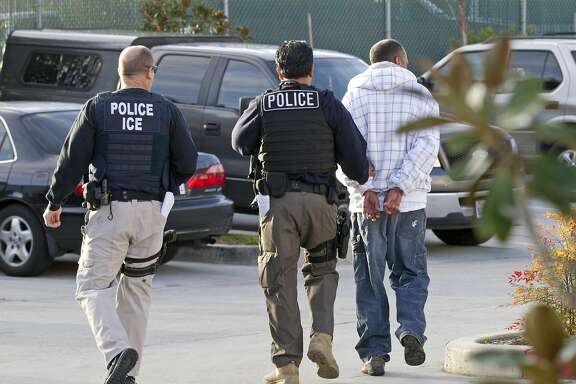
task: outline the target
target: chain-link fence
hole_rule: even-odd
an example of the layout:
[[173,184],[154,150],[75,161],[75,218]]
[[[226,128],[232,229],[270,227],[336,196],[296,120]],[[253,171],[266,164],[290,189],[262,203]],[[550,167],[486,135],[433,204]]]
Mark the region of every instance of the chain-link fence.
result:
[[[250,28],[252,41],[258,43],[276,44],[285,39],[301,39],[312,40],[315,47],[342,51],[367,59],[369,48],[374,42],[387,36],[400,40],[406,47],[413,62],[423,58],[436,60],[444,56],[458,38],[459,0],[203,0],[206,4],[227,10],[230,19],[234,25],[245,25]],[[145,22],[141,12],[143,0],[0,0],[0,39],[15,29],[34,28],[90,29],[140,30]],[[517,33],[524,31],[535,34],[558,32],[571,32],[575,30],[576,0],[465,0],[465,18],[468,31],[473,35],[485,36],[483,29],[490,27],[497,32],[506,31]]]

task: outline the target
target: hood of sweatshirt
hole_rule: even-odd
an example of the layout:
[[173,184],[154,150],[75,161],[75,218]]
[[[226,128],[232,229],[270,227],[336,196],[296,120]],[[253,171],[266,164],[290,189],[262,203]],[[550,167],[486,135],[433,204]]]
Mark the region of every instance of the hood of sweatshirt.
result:
[[363,72],[353,78],[348,85],[348,89],[359,88],[378,91],[387,91],[403,85],[403,84],[411,82],[417,82],[416,76],[410,71],[398,65],[388,62],[383,62],[379,63],[373,64]]

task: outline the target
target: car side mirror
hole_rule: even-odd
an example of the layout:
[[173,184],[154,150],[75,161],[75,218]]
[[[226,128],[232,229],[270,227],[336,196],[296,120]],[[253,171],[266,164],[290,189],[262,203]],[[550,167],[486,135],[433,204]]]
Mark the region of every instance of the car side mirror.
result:
[[239,112],[241,116],[248,107],[250,103],[254,98],[255,97],[241,97],[239,100]]
[[419,84],[423,85],[425,87],[431,92],[434,90],[434,84],[429,78],[422,76],[420,76],[417,80]]

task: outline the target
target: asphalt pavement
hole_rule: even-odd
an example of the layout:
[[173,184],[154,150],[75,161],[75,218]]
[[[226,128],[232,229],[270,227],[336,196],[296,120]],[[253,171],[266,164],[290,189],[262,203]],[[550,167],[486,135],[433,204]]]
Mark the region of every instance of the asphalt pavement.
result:
[[[193,263],[193,253],[163,267],[156,278],[149,330],[140,384],[242,383],[251,384],[260,383],[262,378],[272,367],[269,358],[270,341],[263,295],[258,285],[256,266],[236,266]],[[336,305],[335,354],[341,366],[341,377],[330,381],[317,378],[312,364],[305,358],[301,366],[301,383],[321,383],[460,383],[471,382],[469,378],[448,375],[442,372],[444,349],[448,342],[459,337],[501,331],[521,315],[523,309],[502,306],[510,301],[510,289],[507,284],[507,276],[514,270],[526,266],[529,261],[529,239],[522,228],[517,228],[510,244],[503,246],[494,240],[480,247],[451,247],[444,245],[429,232],[427,242],[429,249],[430,295],[427,307],[428,325],[427,361],[422,367],[409,367],[404,364],[401,345],[394,339],[391,363],[386,366],[386,378],[372,378],[360,374],[361,364],[354,350],[356,339],[353,269],[350,260],[339,265],[341,278]],[[94,384],[103,382],[105,373],[104,363],[95,346],[82,312],[73,298],[74,280],[77,257],[71,255],[58,260],[46,275],[36,278],[11,278],[0,274],[0,384]],[[304,297],[304,290],[300,289],[300,301],[305,334],[310,328],[309,310]],[[396,313],[392,294],[392,313]]]

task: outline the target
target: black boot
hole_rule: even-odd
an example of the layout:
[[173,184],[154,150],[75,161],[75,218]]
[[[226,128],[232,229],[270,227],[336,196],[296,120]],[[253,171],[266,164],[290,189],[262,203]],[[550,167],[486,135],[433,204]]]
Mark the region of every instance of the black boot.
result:
[[104,384],[124,384],[127,378],[127,374],[133,369],[136,364],[138,360],[138,353],[135,349],[128,348],[123,351],[116,356],[111,361],[108,366],[108,376]]
[[408,365],[413,366],[417,366],[422,365],[425,361],[426,355],[422,345],[415,336],[408,335],[402,338],[401,343],[404,347],[405,351],[405,360]]

